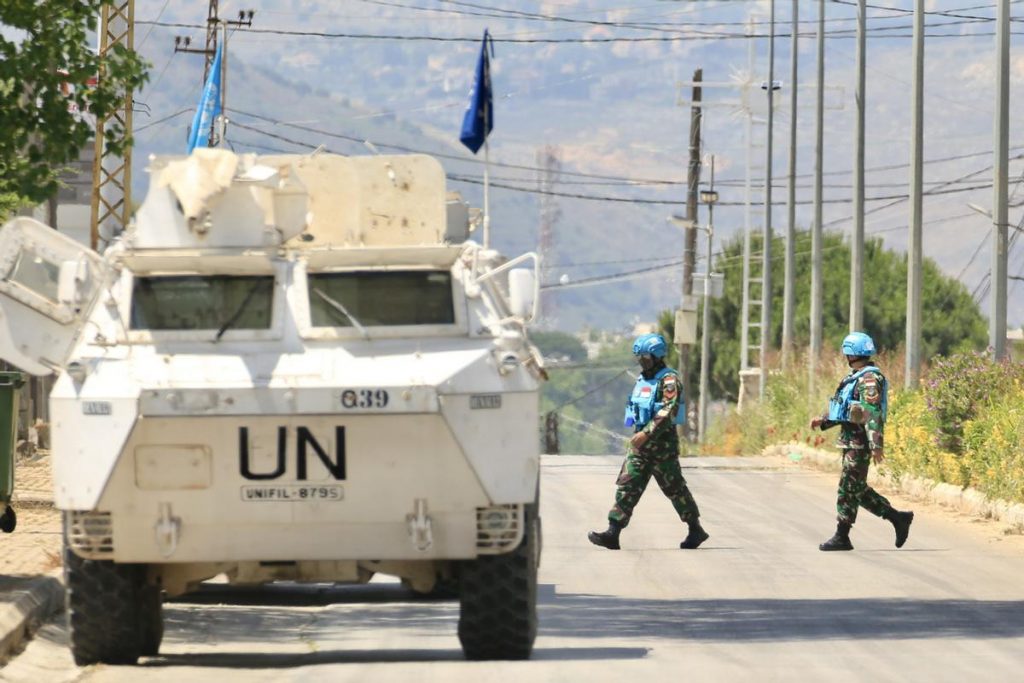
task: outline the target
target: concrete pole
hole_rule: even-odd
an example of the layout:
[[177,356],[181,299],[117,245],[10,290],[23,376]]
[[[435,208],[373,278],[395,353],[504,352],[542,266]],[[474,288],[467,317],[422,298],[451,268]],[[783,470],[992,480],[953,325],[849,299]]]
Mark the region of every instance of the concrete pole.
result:
[[996,76],[998,91],[998,98],[995,116],[994,133],[995,159],[993,181],[993,224],[992,235],[989,342],[996,359],[1002,359],[1006,353],[1008,224],[1008,157],[1009,111],[1010,0],[998,0],[996,40],[997,62]]
[[854,184],[853,211],[853,231],[851,249],[850,307],[849,322],[849,331],[858,331],[863,329],[863,268],[864,246],[864,160],[865,138],[866,6],[866,0],[858,0],[857,10],[856,55],[857,82],[856,89]]
[[824,38],[825,0],[819,0],[817,36],[816,131],[814,183],[814,215],[812,227],[811,251],[810,332],[809,362],[810,384],[812,391],[815,385],[817,364],[822,350],[823,304],[823,237],[822,233],[823,175],[823,134],[825,47]]
[[[740,371],[749,370],[750,364],[751,282],[751,255],[753,199],[753,186],[752,171],[754,155],[753,150],[753,113],[746,100],[744,128],[745,164],[744,187],[744,217],[742,279],[742,306],[740,356]],[[748,38],[748,73],[753,79],[755,60],[755,41]],[[755,32],[752,20],[748,24],[746,33],[749,37]],[[744,93],[744,98],[750,97],[749,90]]]
[[775,5],[775,0],[770,0],[770,28],[767,93],[768,99],[765,175],[765,209],[762,250],[762,293],[760,367],[759,398],[763,401],[767,380],[767,354],[771,338],[771,314],[772,292],[771,280],[772,224],[772,175],[774,97],[773,93],[774,75]]
[[792,0],[791,23],[790,100],[789,161],[788,172],[788,217],[785,244],[784,275],[783,318],[781,351],[782,369],[788,369],[794,347],[795,270],[796,208],[796,165],[798,78],[798,11],[797,0]]
[[[710,351],[710,307],[711,302],[710,289],[712,266],[713,230],[713,212],[714,200],[708,203],[708,224],[706,228],[707,245],[706,252],[707,256],[705,272],[701,333],[701,363],[699,385],[698,429],[699,443],[704,444],[706,439],[707,411],[709,399]],[[709,190],[713,195],[714,189],[714,181],[715,159],[712,154],[710,161],[710,177]]]
[[922,258],[923,166],[923,96],[924,74],[924,0],[915,0],[913,25],[912,114],[911,138],[912,146],[910,188],[911,209],[909,242],[907,260],[908,265],[907,284],[906,357],[905,386],[909,389],[916,388],[920,377],[921,330],[922,318]]
[[[697,237],[696,233],[699,186],[701,167],[701,157],[702,89],[699,85],[702,81],[702,69],[695,69],[693,76],[693,80],[689,143],[689,159],[687,177],[687,210],[686,217],[689,222],[685,235],[683,259],[681,308],[686,308],[692,296]],[[678,371],[681,377],[683,397],[692,396],[688,370],[690,355],[690,345],[679,345],[678,350]],[[687,418],[677,431],[680,438],[689,439],[689,422]]]

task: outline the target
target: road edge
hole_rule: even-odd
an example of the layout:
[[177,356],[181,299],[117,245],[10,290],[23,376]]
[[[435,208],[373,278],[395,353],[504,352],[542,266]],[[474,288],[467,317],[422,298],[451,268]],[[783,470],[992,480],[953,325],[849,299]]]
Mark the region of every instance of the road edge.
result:
[[0,664],[7,661],[18,649],[23,642],[29,639],[41,625],[64,608],[64,587],[61,580],[62,572],[59,568],[46,574],[21,578],[8,577],[8,580],[20,582],[5,592],[11,597],[0,605]]
[[[1009,525],[1024,527],[1024,505],[997,499],[991,499],[977,489],[960,487],[952,484],[938,482],[926,478],[907,475],[898,478],[872,467],[867,480],[873,484],[879,484],[907,495],[973,516],[1000,521]],[[830,451],[814,448],[796,442],[769,445],[762,450],[762,455],[780,457],[798,465],[809,466],[817,469],[838,472],[842,469],[838,450]]]

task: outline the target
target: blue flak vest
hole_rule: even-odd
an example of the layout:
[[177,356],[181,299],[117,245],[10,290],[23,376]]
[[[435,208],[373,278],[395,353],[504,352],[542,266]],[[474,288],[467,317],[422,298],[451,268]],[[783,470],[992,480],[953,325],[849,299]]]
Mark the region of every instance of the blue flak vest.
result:
[[[624,423],[626,427],[636,426],[637,431],[644,428],[663,407],[664,403],[656,400],[658,387],[662,378],[667,374],[672,373],[678,377],[678,372],[665,366],[654,377],[648,380],[641,374],[638,378],[626,406]],[[680,386],[678,390],[679,396],[679,409],[674,420],[674,424],[683,424],[686,416],[685,403]]]
[[876,372],[881,379],[882,391],[881,411],[883,423],[887,416],[887,396],[888,382],[878,367],[870,365],[862,368],[855,373],[847,376],[840,383],[834,395],[830,400],[827,420],[835,422],[849,422],[850,407],[854,403],[853,394],[859,379],[868,372]]

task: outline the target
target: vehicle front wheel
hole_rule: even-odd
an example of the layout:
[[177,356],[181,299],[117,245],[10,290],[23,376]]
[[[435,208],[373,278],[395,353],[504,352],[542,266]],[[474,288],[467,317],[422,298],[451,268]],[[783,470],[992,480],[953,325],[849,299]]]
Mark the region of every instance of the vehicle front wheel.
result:
[[[155,653],[159,646],[159,635],[154,639],[154,615],[152,596],[146,594],[152,587],[146,586],[146,566],[137,564],[119,564],[105,560],[90,560],[78,556],[65,544],[64,559],[67,617],[69,626],[71,650],[77,665],[85,665],[97,663],[118,664],[135,664],[141,655]],[[157,601],[156,618],[161,618]],[[159,630],[162,636],[162,618]]]
[[472,660],[508,660],[527,659],[531,654],[537,631],[536,605],[539,529],[539,516],[527,514],[527,534],[516,551],[500,555],[483,556],[462,565],[460,575],[460,615],[458,634],[466,658]]

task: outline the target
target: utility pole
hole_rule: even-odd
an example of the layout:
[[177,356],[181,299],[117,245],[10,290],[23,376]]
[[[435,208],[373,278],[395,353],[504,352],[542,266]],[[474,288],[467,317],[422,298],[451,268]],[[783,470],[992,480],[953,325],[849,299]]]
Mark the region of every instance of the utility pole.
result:
[[712,263],[713,235],[713,207],[719,197],[714,188],[715,158],[712,154],[710,161],[710,177],[709,190],[701,193],[701,199],[708,207],[708,224],[705,229],[707,241],[706,254],[706,263],[704,283],[701,335],[701,363],[699,384],[698,437],[701,444],[706,443],[707,411],[709,400],[710,352],[710,320]]
[[996,39],[997,62],[996,77],[998,92],[994,129],[995,162],[993,172],[993,224],[992,233],[989,343],[997,360],[1001,360],[1006,353],[1007,286],[1008,230],[1008,162],[1009,110],[1010,0],[998,0]]
[[[94,139],[93,182],[90,218],[90,245],[94,250],[98,247],[101,227],[105,227],[108,237],[127,228],[131,213],[131,146],[124,146],[123,157],[116,157],[107,150],[105,143],[105,134],[108,127],[120,130],[123,137],[130,136],[132,129],[132,115],[133,91],[125,92],[117,106],[106,118],[97,118]],[[120,0],[102,6],[99,25],[99,54],[101,58],[109,51],[118,47],[134,51],[134,0]],[[101,81],[106,75],[102,72],[97,76]]]
[[[681,310],[692,310],[693,304],[692,293],[695,262],[697,213],[701,162],[702,87],[702,69],[698,68],[694,72],[693,79],[689,142],[689,161],[687,175],[687,225],[685,233],[683,260]],[[681,377],[683,388],[683,396],[688,398],[692,395],[688,371],[690,344],[680,344],[678,348],[678,371]],[[689,419],[679,426],[680,437],[689,439]]]
[[817,73],[814,188],[814,215],[812,227],[811,246],[810,337],[809,360],[810,385],[813,391],[815,386],[817,365],[823,347],[823,241],[822,228],[823,214],[822,210],[823,198],[823,135],[824,101],[825,45],[824,39],[825,9],[825,0],[819,0],[818,7],[817,44]]
[[854,220],[851,253],[850,308],[849,323],[850,331],[860,331],[863,327],[863,274],[864,242],[864,172],[865,138],[866,12],[866,0],[858,0],[857,8],[856,55],[857,80],[856,91],[854,186],[853,208]]
[[924,72],[924,0],[915,0],[913,24],[912,122],[911,131],[912,150],[910,188],[911,209],[909,242],[907,260],[908,265],[907,286],[906,356],[905,388],[915,389],[919,381],[921,344],[922,304],[923,173],[923,94]]
[[176,36],[174,42],[174,52],[201,54],[205,56],[205,63],[203,83],[207,82],[217,50],[218,31],[223,30],[223,50],[221,60],[221,84],[220,88],[221,110],[220,124],[215,130],[211,128],[208,141],[210,147],[215,146],[224,139],[227,120],[227,73],[228,51],[227,47],[229,27],[251,27],[255,10],[239,10],[237,20],[223,20],[219,18],[218,0],[209,0],[205,47],[201,49],[191,48],[191,37]]
[[759,399],[763,401],[767,382],[767,354],[771,338],[771,309],[772,297],[771,274],[772,230],[772,175],[774,95],[775,0],[770,0],[770,27],[767,94],[768,100],[764,190],[765,195],[764,199],[765,209],[762,251],[762,291],[760,368]]
[[[540,212],[539,243],[538,247],[540,266],[544,267],[553,254],[555,237],[555,227],[561,216],[561,211],[552,192],[561,170],[561,163],[559,159],[559,147],[551,145],[546,145],[537,149],[536,161],[539,171],[538,176],[539,206]],[[552,323],[557,317],[557,297],[553,292],[546,295],[542,292],[542,310],[545,319]]]
[[798,81],[798,13],[797,0],[792,0],[791,22],[790,99],[790,113],[788,187],[788,217],[785,244],[783,312],[783,321],[781,347],[781,357],[783,370],[788,368],[794,348],[793,336],[794,332],[795,282],[796,164]]

